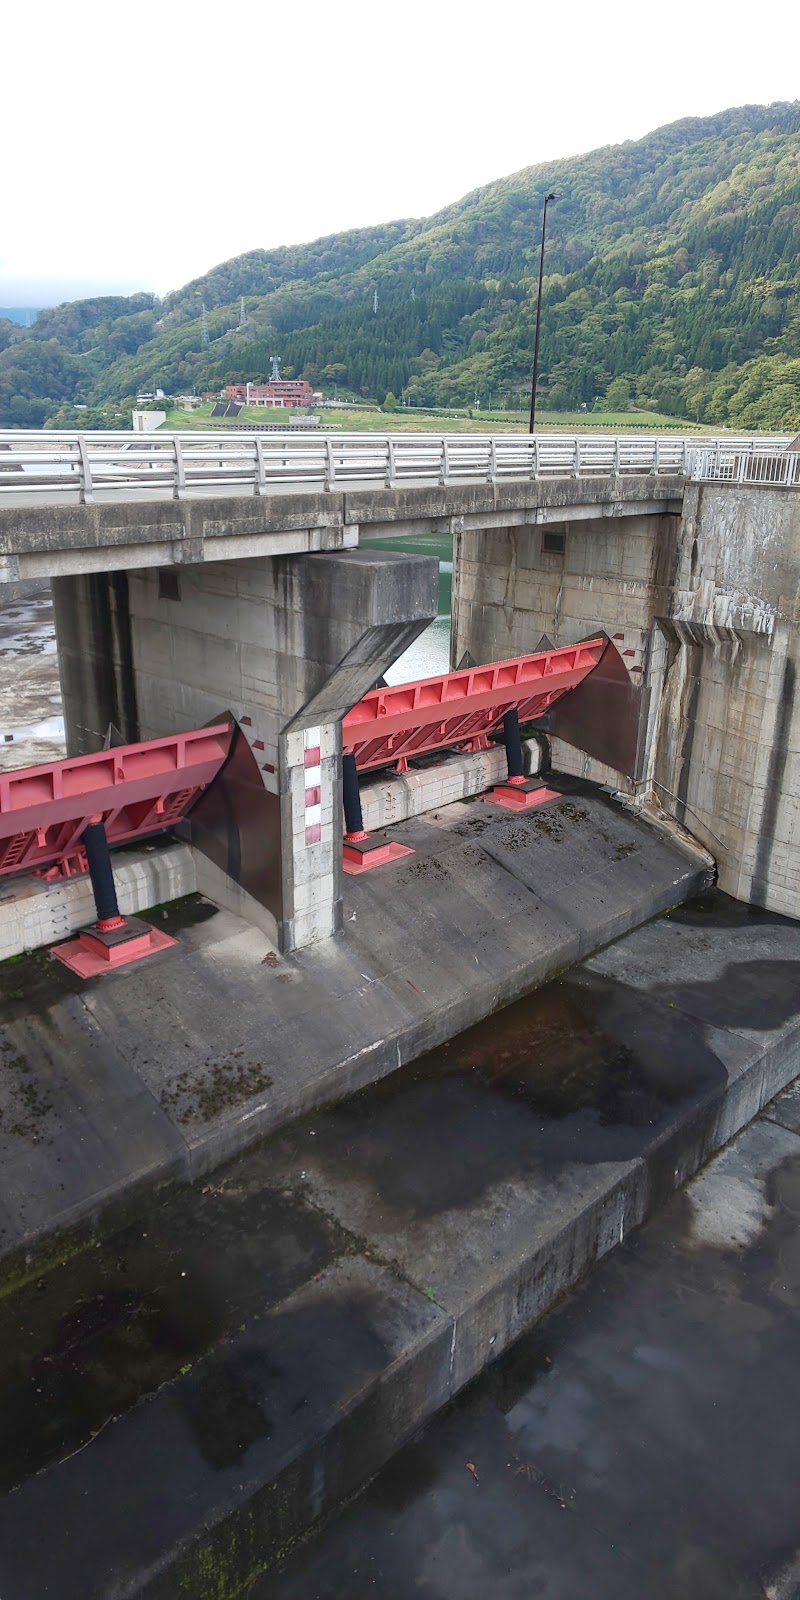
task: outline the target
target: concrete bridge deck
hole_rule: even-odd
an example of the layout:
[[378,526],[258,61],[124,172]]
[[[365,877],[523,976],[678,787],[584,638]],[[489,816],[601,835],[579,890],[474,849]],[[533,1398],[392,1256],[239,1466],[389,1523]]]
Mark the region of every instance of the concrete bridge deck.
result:
[[617,477],[603,475],[508,479],[478,482],[419,482],[392,488],[354,482],[345,488],[277,488],[259,498],[237,486],[222,494],[216,489],[193,499],[176,499],[169,493],[143,500],[132,495],[104,501],[13,505],[0,495],[0,582],[297,554],[305,554],[351,548],[358,544],[360,528],[372,537],[409,536],[420,531],[502,527],[595,517],[620,517],[680,511],[685,479],[673,471]]
[[[286,434],[265,440],[240,433],[86,434],[14,431],[0,434],[0,581],[344,548],[357,541],[357,530],[415,532],[414,525],[482,527],[548,520],[559,512],[568,517],[678,509],[684,481],[699,463],[704,473],[739,471],[741,462],[768,475],[788,444],[786,438],[710,439],[706,436],[570,435],[331,434],[299,437]],[[580,509],[606,505],[607,513]]]

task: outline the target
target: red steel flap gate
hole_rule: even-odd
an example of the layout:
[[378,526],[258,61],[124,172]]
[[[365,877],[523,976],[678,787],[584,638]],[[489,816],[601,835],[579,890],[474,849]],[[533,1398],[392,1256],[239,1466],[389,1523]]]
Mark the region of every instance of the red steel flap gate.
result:
[[515,708],[522,723],[539,717],[566,692],[576,687],[597,665],[609,641],[603,636],[581,643],[370,692],[343,718],[343,752],[353,755],[360,771],[396,763],[403,769],[410,757],[469,741],[475,748],[486,744],[487,734],[499,728],[506,713]]
[[111,846],[171,827],[184,816],[198,795],[218,773],[229,752],[233,725],[227,722],[188,732],[0,774],[0,875],[23,870],[50,869],[53,875],[86,868],[79,852],[82,833],[91,820],[103,820]]

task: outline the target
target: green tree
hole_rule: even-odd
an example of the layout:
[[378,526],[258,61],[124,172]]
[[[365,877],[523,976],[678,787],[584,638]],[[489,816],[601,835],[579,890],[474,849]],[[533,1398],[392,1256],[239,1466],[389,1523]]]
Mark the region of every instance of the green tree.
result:
[[610,412],[625,412],[629,409],[630,397],[630,386],[626,378],[620,377],[613,380],[608,386],[605,397],[605,409]]
[[397,399],[390,389],[386,394],[382,406],[382,410],[387,413],[393,413],[397,411],[398,407]]

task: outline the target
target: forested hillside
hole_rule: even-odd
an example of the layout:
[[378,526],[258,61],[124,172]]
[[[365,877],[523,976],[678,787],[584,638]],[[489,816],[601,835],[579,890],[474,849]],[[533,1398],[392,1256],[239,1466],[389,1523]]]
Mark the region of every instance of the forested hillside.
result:
[[[281,355],[284,375],[302,375],[326,389],[336,384],[382,402],[387,390],[427,405],[513,400],[530,384],[542,195],[554,187],[560,198],[550,210],[541,345],[542,401],[555,410],[602,403],[608,392],[616,410],[629,394],[633,403],[689,419],[745,427],[800,426],[800,103],[729,110],[709,119],[683,119],[632,143],[529,169],[487,185],[431,218],[354,231],[293,248],[253,251],[229,261],[160,301],[148,294],[76,302],[41,314],[30,330],[0,320],[0,426],[33,426],[70,417],[63,404],[87,403],[106,426],[123,399],[157,383],[169,393],[216,389],[225,382],[264,378],[272,354]],[[209,342],[203,343],[201,312],[206,305]]]

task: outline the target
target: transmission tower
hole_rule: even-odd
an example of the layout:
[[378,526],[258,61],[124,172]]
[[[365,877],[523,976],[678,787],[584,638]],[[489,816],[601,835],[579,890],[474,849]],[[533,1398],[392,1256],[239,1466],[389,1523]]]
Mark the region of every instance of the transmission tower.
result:
[[374,293],[373,300],[373,314],[377,316],[378,306],[378,291],[376,286]]
[[204,301],[202,304],[202,321],[201,325],[202,331],[201,336],[203,346],[210,344],[207,313]]
[[245,323],[245,312],[244,297],[242,294],[240,302],[240,307],[239,326],[242,327]]
[[270,382],[276,382],[280,380],[280,358],[276,356],[271,356],[271,367]]

